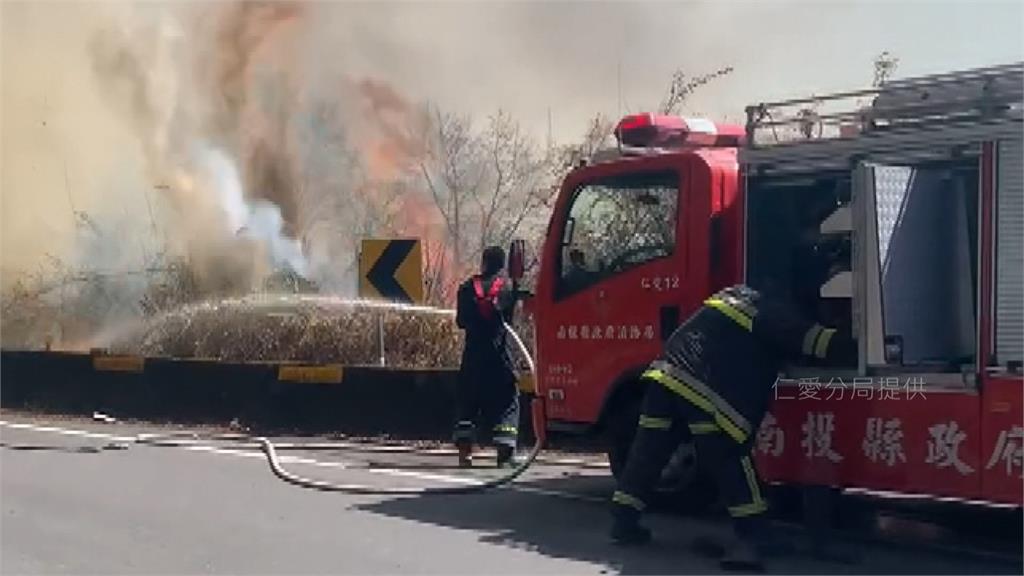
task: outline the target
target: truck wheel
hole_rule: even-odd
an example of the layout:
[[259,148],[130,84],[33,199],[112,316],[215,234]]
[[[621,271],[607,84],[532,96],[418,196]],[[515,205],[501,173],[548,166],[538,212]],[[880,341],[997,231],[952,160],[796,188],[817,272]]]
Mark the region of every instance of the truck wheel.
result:
[[[714,491],[706,477],[698,473],[695,455],[692,444],[683,444],[677,450],[663,472],[652,503],[656,507],[680,512],[695,513],[704,509],[709,503],[714,501]],[[614,478],[619,479],[626,466],[638,423],[642,398],[636,397],[627,402],[623,403],[622,407],[611,416],[608,422],[606,439],[609,464]]]
[[[609,422],[607,443],[609,463],[613,475],[617,480],[625,468],[639,421],[641,398],[636,396],[614,414]],[[694,450],[692,444],[682,444],[675,452],[662,474],[659,491],[672,492],[684,490],[693,481],[696,465]]]

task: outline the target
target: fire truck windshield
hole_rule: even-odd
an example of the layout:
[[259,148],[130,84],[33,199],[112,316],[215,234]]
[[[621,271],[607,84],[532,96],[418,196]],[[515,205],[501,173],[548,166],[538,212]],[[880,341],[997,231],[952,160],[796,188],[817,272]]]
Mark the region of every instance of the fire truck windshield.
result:
[[653,172],[649,173],[635,173],[586,183],[576,190],[563,227],[563,245],[560,257],[559,296],[566,296],[644,263],[672,255],[675,246],[679,185],[679,175],[673,172]]

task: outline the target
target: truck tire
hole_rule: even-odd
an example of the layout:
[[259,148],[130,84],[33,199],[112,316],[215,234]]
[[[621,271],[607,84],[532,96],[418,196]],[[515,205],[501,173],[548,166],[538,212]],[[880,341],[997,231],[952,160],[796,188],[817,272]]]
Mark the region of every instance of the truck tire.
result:
[[[679,447],[663,474],[652,503],[654,507],[685,513],[700,513],[715,499],[714,490],[708,478],[699,472],[696,465],[696,457],[691,444],[684,444]],[[606,442],[609,465],[613,475],[617,480],[625,469],[638,423],[642,397],[634,396],[622,404],[618,410],[611,414],[606,427]]]

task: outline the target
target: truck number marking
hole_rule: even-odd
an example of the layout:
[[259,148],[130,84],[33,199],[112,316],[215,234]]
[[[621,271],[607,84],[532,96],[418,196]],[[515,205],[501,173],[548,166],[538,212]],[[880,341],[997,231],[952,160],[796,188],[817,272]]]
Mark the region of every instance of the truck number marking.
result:
[[652,290],[660,292],[679,289],[680,279],[677,274],[672,276],[665,276],[645,277],[641,278],[641,287],[646,290]]

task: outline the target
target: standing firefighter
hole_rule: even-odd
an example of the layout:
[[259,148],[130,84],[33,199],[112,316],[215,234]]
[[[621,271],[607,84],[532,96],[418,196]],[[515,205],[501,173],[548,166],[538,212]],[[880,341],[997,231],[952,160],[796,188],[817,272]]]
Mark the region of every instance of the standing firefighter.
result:
[[457,391],[457,422],[453,438],[459,452],[460,466],[472,466],[472,450],[478,427],[483,431],[482,436],[489,436],[498,449],[498,466],[504,466],[512,463],[518,435],[519,404],[515,369],[506,347],[507,335],[502,323],[511,321],[515,302],[514,292],[510,282],[502,273],[505,266],[505,252],[499,247],[488,247],[483,253],[481,273],[470,278],[458,288],[456,324],[466,333]]
[[847,365],[856,361],[856,343],[838,330],[802,320],[788,307],[743,285],[724,289],[705,301],[704,306],[673,333],[660,358],[652,363],[642,377],[650,384],[641,409],[638,429],[627,464],[613,498],[613,540],[621,544],[643,544],[651,538],[650,531],[638,523],[647,497],[676,447],[683,441],[694,441],[698,465],[712,474],[733,521],[738,543],[720,560],[725,568],[760,568],[760,554],[770,552],[768,525],[764,517],[767,509],[750,456],[752,441],[769,406],[771,391],[786,360],[808,356],[821,363]]

